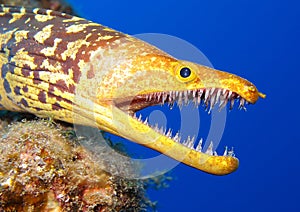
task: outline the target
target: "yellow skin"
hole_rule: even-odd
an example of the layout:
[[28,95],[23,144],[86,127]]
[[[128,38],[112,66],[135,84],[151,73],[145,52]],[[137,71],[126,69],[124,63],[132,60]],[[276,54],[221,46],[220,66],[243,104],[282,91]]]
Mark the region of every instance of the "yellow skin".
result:
[[[230,155],[218,156],[202,153],[194,148],[183,145],[164,133],[160,133],[132,116],[136,111],[149,106],[162,103],[162,98],[156,96],[165,96],[167,102],[171,102],[172,92],[174,100],[178,100],[179,96],[191,91],[189,99],[195,93],[195,99],[199,96],[205,101],[204,95],[198,93],[205,91],[209,97],[205,104],[209,105],[215,99],[232,99],[238,98],[253,104],[260,97],[264,97],[253,84],[244,79],[232,74],[215,70],[210,68],[189,62],[176,59],[153,46],[130,36],[80,18],[47,10],[37,9],[13,8],[2,6],[0,10],[0,69],[1,73],[0,82],[0,99],[1,109],[14,111],[29,112],[41,117],[50,117],[71,123],[95,127],[120,136],[160,152],[197,169],[213,174],[220,175],[228,174],[236,170],[238,166],[238,159]],[[184,67],[190,70],[188,76],[182,76],[181,71]]]

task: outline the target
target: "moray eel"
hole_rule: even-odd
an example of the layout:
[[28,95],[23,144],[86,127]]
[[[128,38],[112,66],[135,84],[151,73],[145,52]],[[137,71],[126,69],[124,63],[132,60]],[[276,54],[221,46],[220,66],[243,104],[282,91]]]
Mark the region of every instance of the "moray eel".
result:
[[179,60],[143,41],[93,22],[77,17],[49,10],[9,7],[2,5],[0,9],[0,109],[21,112],[28,112],[40,117],[49,117],[71,123],[95,127],[122,137],[155,150],[183,163],[205,172],[217,175],[229,174],[238,168],[238,159],[226,151],[221,157],[209,151],[205,153],[201,151],[201,142],[196,142],[189,137],[186,141],[180,141],[179,134],[173,135],[170,130],[167,131],[150,126],[147,121],[135,116],[135,112],[149,106],[165,103],[183,105],[192,100],[197,106],[203,104],[211,108],[217,103],[221,109],[228,104],[233,107],[234,101],[238,100],[240,108],[244,108],[246,103],[255,103],[259,97],[264,98],[264,94],[260,93],[254,85],[246,80],[233,74],[224,72],[186,61]]

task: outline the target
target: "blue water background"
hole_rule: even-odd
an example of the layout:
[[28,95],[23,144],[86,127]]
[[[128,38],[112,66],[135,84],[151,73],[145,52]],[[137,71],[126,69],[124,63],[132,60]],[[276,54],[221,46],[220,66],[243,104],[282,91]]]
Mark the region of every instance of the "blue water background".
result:
[[259,89],[267,94],[267,98],[248,108],[248,112],[238,111],[231,112],[227,117],[226,128],[220,145],[233,145],[240,160],[240,167],[236,172],[227,176],[219,177],[206,174],[184,165],[177,166],[172,172],[174,180],[170,182],[170,188],[149,192],[150,198],[158,202],[158,211],[162,212],[179,211],[221,211],[226,212],[239,211],[300,211],[300,134],[299,98],[300,90],[300,47],[299,43],[300,33],[300,6],[299,1],[259,0],[231,0],[227,1],[221,0],[204,1],[192,0],[163,0],[141,1],[136,0],[126,1],[117,0],[111,1],[93,1],[69,0],[78,13],[86,18],[129,34],[135,34],[151,32],[162,33],[176,36],[190,42],[201,50],[209,59],[216,68],[232,72],[248,79],[257,85]]

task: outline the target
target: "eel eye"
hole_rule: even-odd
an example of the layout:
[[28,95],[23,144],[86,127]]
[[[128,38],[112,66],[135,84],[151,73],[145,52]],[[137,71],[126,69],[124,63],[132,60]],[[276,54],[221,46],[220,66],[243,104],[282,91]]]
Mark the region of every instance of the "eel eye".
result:
[[183,67],[180,71],[180,76],[183,78],[188,78],[191,74],[191,70],[189,68],[185,67]]
[[177,75],[176,73],[177,78],[179,81],[187,83],[195,79],[196,78],[196,74],[195,73],[192,69],[186,66],[182,66],[177,69]]

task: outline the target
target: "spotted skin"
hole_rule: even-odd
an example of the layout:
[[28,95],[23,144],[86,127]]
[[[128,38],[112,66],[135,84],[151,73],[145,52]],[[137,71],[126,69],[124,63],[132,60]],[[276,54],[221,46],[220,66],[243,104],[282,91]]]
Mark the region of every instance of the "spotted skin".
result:
[[[209,173],[219,175],[229,174],[238,168],[238,159],[230,155],[221,156],[209,155],[185,146],[162,133],[158,132],[130,115],[136,111],[145,107],[159,103],[158,101],[146,101],[145,96],[160,92],[175,91],[181,93],[198,89],[217,88],[236,93],[250,103],[255,103],[259,97],[264,97],[253,84],[238,76],[174,58],[153,46],[130,36],[84,19],[49,10],[8,7],[1,5],[0,10],[0,109],[15,111],[28,112],[41,117],[50,117],[72,123],[96,127],[123,137],[163,153],[188,165]],[[177,73],[181,67],[189,67],[192,75],[183,78]]]

